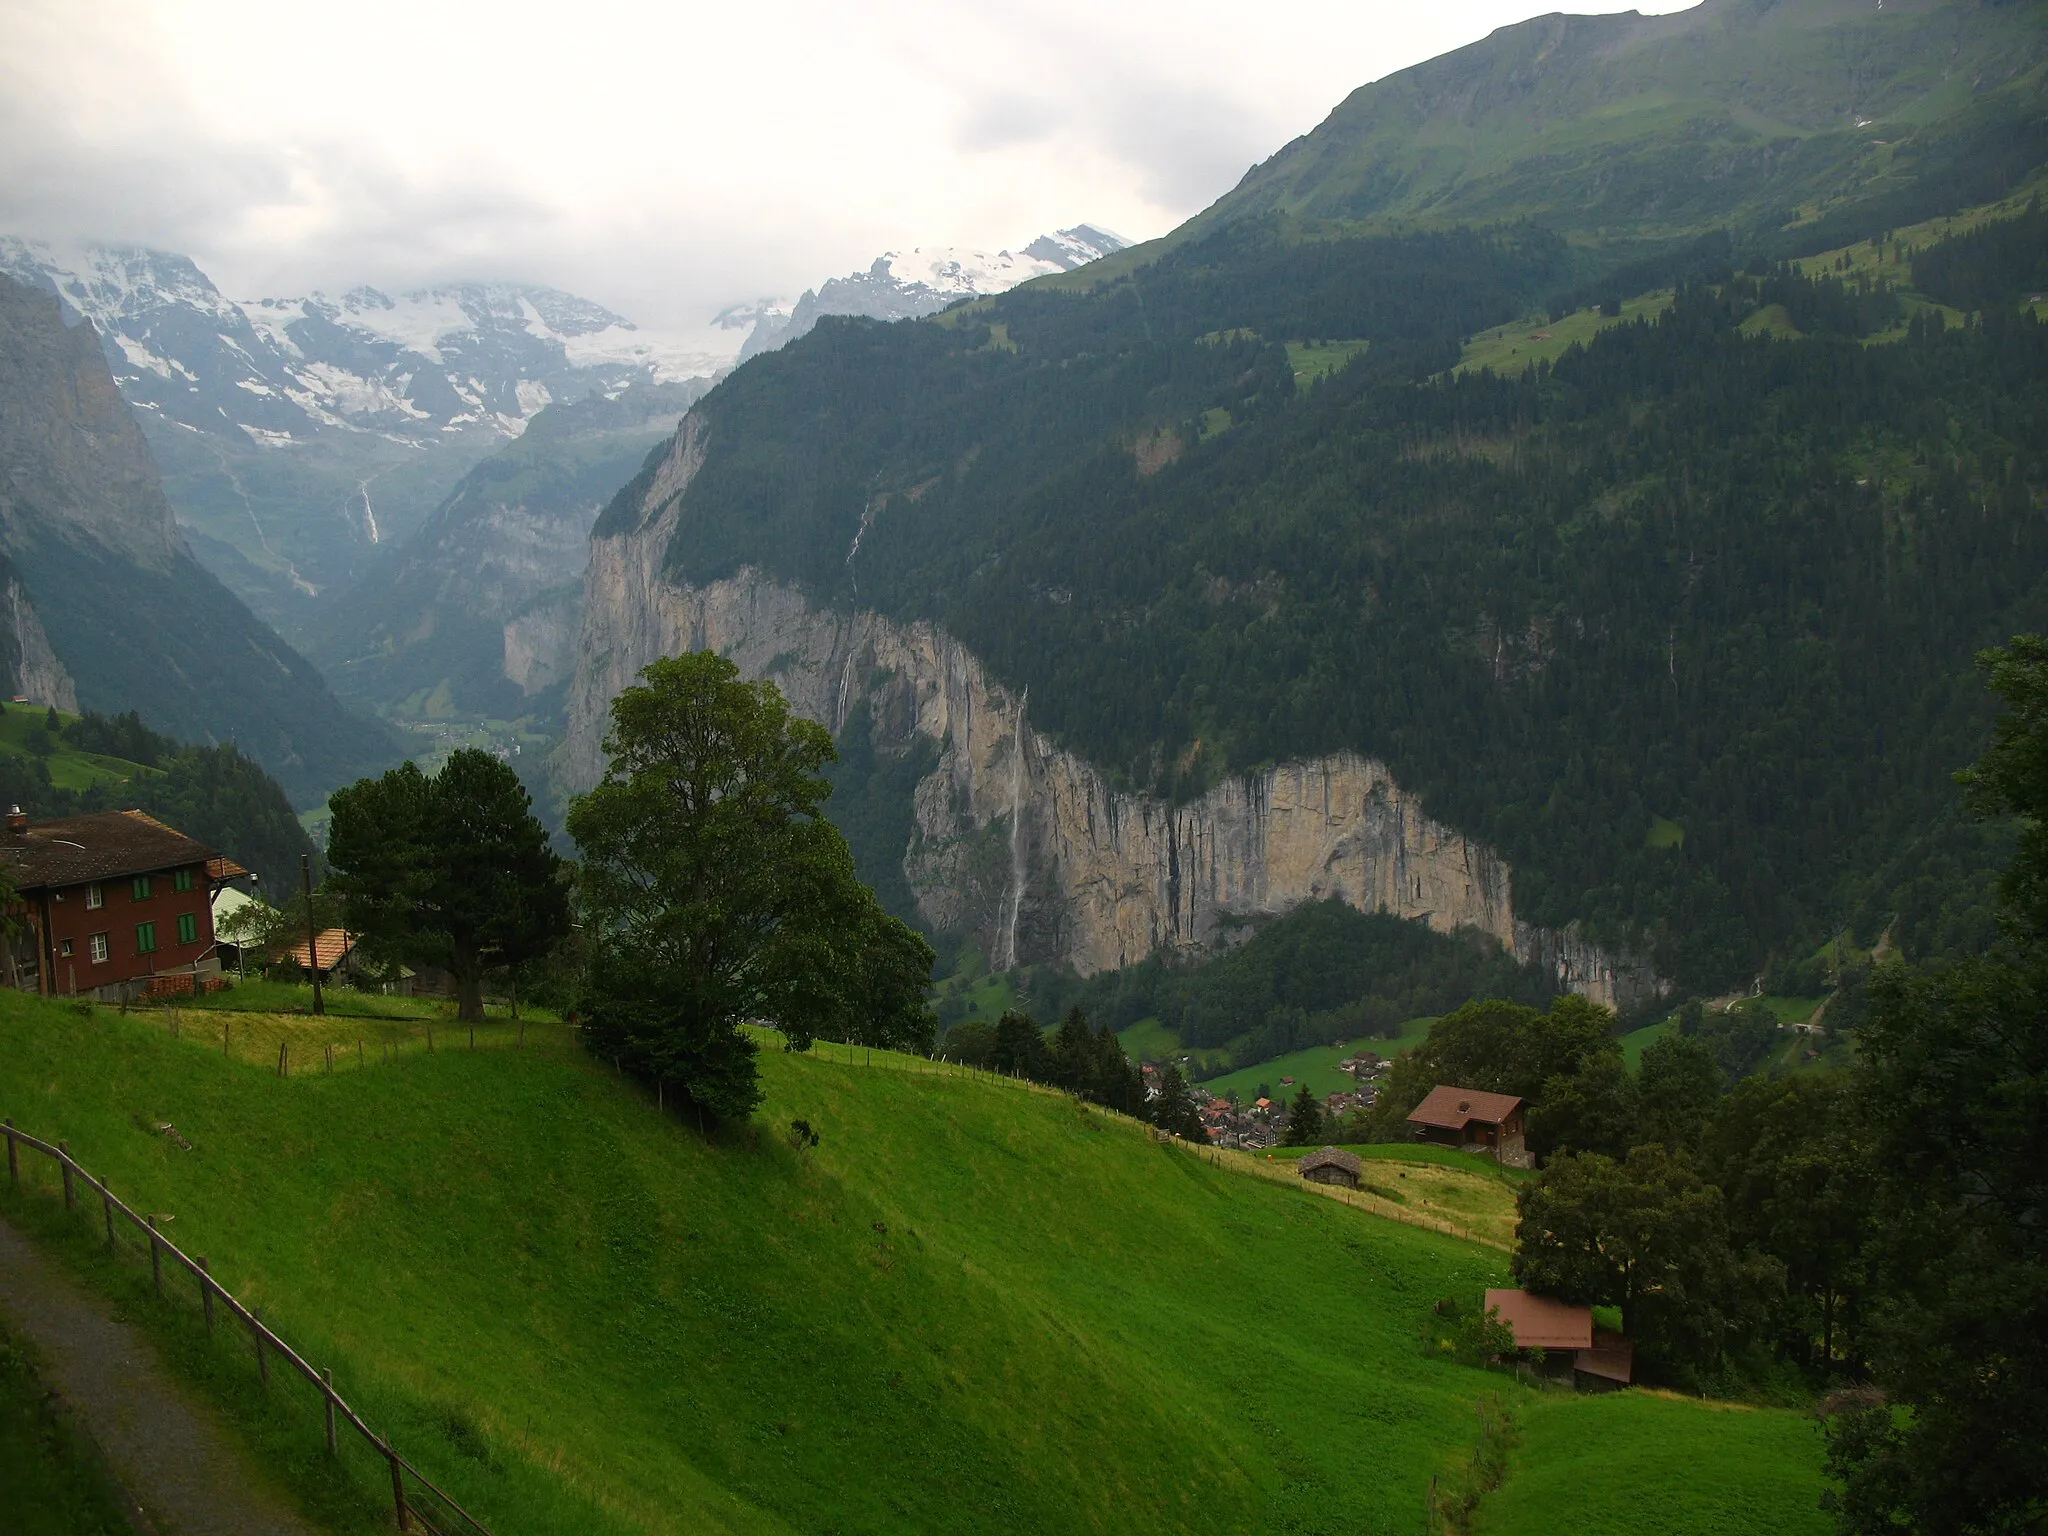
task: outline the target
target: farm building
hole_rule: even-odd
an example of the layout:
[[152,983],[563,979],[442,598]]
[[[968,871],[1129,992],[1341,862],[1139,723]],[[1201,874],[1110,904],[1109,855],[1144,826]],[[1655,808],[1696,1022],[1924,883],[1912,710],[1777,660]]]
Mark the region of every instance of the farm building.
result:
[[305,940],[291,946],[284,957],[300,969],[310,971],[316,959],[320,980],[353,979],[357,972],[356,936],[339,928],[330,928],[319,933],[311,946]]
[[1414,1139],[1488,1154],[1509,1167],[1528,1167],[1533,1164],[1524,1139],[1524,1101],[1517,1097],[1440,1084],[1406,1118],[1413,1131]]
[[1487,1289],[1484,1306],[1512,1332],[1517,1350],[1542,1350],[1548,1358],[1569,1363],[1577,1386],[1599,1388],[1628,1385],[1632,1378],[1633,1344],[1626,1336],[1596,1327],[1590,1307],[1570,1304],[1517,1289]]
[[138,810],[105,812],[34,823],[15,806],[0,833],[0,866],[15,888],[24,933],[5,957],[8,983],[48,995],[90,995],[107,1002],[214,983],[219,973],[210,898],[227,882],[249,874],[242,866]]
[[1362,1161],[1354,1154],[1326,1146],[1303,1157],[1298,1163],[1298,1172],[1302,1178],[1317,1183],[1338,1185],[1355,1189],[1361,1185]]

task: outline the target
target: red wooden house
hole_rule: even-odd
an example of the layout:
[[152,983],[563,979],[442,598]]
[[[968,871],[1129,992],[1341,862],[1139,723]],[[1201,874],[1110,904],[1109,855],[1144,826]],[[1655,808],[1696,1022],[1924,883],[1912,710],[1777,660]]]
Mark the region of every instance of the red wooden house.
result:
[[111,1001],[174,988],[185,991],[219,975],[210,900],[225,882],[248,874],[242,866],[138,810],[98,813],[31,824],[17,806],[8,814],[0,841],[0,865],[17,890],[16,915],[27,932],[11,946],[11,984],[48,995],[89,995]]

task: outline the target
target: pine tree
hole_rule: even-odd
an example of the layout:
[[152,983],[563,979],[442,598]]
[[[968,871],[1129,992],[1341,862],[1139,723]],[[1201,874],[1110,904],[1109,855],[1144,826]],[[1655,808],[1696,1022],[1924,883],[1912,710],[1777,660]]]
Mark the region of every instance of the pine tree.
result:
[[1320,1102],[1309,1086],[1304,1081],[1289,1107],[1287,1127],[1282,1139],[1282,1145],[1303,1146],[1314,1144],[1322,1138],[1324,1116]]
[[1157,1096],[1151,1104],[1153,1123],[1160,1129],[1192,1142],[1207,1144],[1207,1132],[1188,1086],[1177,1065],[1169,1063],[1161,1073]]

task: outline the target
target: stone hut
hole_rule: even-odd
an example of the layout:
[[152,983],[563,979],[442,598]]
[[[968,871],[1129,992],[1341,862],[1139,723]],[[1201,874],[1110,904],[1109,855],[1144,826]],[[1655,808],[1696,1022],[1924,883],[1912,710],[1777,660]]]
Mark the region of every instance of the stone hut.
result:
[[1355,1189],[1361,1186],[1362,1162],[1356,1155],[1327,1145],[1319,1150],[1308,1154],[1299,1161],[1298,1170],[1301,1177],[1312,1182],[1335,1185]]

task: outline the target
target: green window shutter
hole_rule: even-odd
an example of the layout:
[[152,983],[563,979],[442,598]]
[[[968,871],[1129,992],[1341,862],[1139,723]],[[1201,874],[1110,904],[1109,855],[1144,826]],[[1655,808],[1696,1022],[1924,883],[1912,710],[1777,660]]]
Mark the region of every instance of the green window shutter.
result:
[[182,944],[191,944],[198,941],[198,927],[196,914],[181,914],[177,920],[178,941]]
[[147,875],[141,875],[133,878],[132,885],[132,895],[135,900],[145,900],[150,898],[151,892],[151,878]]
[[136,932],[137,954],[144,955],[154,953],[157,948],[156,925],[153,921],[137,925]]
[[178,892],[188,892],[192,887],[192,871],[188,868],[181,868],[176,871],[174,877],[174,889]]

